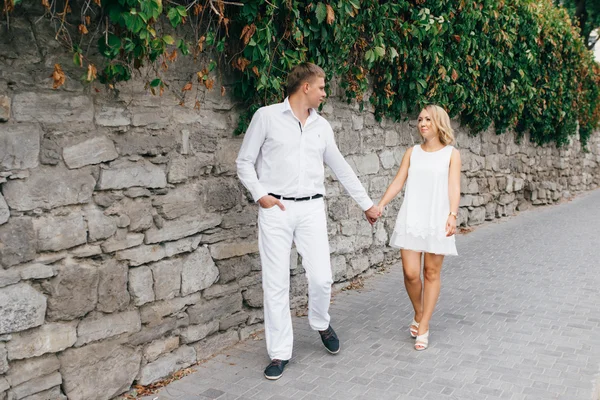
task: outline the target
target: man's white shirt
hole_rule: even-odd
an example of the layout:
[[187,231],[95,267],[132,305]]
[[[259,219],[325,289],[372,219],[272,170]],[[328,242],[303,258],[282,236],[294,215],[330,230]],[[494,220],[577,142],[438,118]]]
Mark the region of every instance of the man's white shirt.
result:
[[294,114],[286,97],[284,102],[260,108],[254,115],[245,135],[236,163],[239,177],[244,186],[249,190],[255,201],[271,192],[286,197],[304,197],[320,194],[325,195],[324,176],[324,163],[328,165],[350,195],[364,211],[372,207],[373,203],[349,164],[344,159],[335,142],[332,128],[327,121],[312,108],[304,127]]

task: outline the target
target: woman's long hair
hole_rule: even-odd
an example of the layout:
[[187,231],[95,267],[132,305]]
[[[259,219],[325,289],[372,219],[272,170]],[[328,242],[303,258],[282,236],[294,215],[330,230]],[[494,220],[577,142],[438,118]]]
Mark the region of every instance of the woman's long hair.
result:
[[452,127],[451,128],[450,119],[446,111],[442,107],[432,104],[425,107],[425,109],[431,116],[434,123],[437,128],[440,141],[443,145],[448,145],[452,144],[455,140]]

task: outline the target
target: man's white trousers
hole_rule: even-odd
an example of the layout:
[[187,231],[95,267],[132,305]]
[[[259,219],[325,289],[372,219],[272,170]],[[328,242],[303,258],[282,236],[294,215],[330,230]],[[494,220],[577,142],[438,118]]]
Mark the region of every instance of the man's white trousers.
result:
[[259,249],[262,267],[262,282],[264,295],[265,334],[268,353],[271,359],[289,360],[292,356],[293,334],[289,300],[290,276],[290,256],[292,243],[296,243],[296,249],[302,257],[302,262],[308,282],[308,318],[311,329],[324,330],[328,328],[330,319],[328,311],[330,303],[332,278],[324,201],[320,198],[306,201],[291,201],[281,200],[287,210],[283,211],[277,206],[267,209],[259,208],[258,224],[259,228]]

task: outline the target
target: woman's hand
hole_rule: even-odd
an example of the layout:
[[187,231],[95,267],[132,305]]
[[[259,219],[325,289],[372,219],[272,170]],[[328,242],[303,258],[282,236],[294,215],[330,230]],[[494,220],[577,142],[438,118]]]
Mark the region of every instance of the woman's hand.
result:
[[446,230],[446,236],[449,237],[455,234],[456,233],[456,229],[457,219],[454,215],[449,215],[446,223],[446,227],[445,232]]

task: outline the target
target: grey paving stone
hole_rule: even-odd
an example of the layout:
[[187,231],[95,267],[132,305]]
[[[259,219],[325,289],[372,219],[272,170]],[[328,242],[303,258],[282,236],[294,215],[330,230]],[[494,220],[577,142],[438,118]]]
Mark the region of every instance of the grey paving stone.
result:
[[430,348],[424,352],[415,352],[407,328],[412,317],[410,303],[404,291],[401,265],[394,266],[385,273],[365,280],[365,289],[337,293],[331,305],[332,324],[342,339],[342,352],[334,357],[325,352],[317,334],[309,328],[306,318],[294,318],[294,356],[280,381],[267,382],[261,374],[268,361],[263,339],[246,341],[196,367],[195,373],[162,389],[156,397],[160,400],[213,398],[218,400],[281,399],[400,399],[522,400],[527,399],[589,399],[600,381],[600,318],[596,315],[600,302],[600,281],[596,240],[600,224],[600,189],[564,204],[536,209],[497,223],[490,223],[456,239],[460,257],[446,258],[442,275],[442,292],[431,323]]

